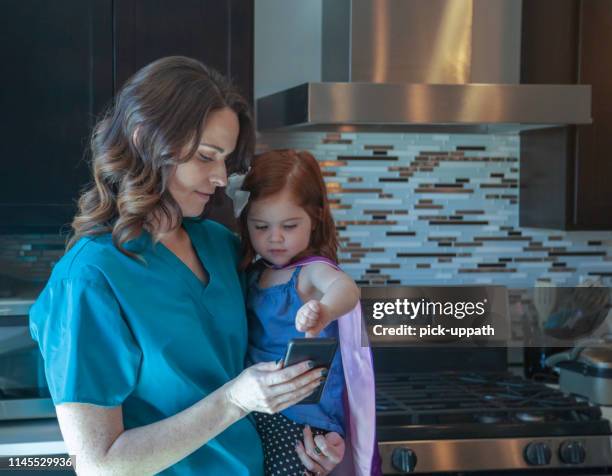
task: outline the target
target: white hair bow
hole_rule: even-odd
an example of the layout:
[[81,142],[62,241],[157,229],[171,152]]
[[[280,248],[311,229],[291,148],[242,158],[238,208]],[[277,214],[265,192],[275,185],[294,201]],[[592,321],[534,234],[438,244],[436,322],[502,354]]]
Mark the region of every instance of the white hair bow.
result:
[[225,190],[226,195],[232,199],[233,203],[234,215],[237,219],[248,202],[250,192],[242,190],[240,190],[247,174],[232,174],[228,179],[228,183]]

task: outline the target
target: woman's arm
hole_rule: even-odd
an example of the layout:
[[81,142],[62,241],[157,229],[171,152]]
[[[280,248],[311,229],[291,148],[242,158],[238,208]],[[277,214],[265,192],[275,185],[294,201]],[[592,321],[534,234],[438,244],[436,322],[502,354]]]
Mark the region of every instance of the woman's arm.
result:
[[156,474],[191,453],[221,432],[244,415],[242,409],[230,404],[220,389],[197,403],[176,415],[148,425],[123,431],[122,406],[111,408],[79,403],[69,403],[57,405],[56,411],[64,439],[70,454],[76,455],[76,470],[79,475],[91,475]]
[[198,402],[173,416],[145,426],[124,430],[121,406],[110,408],[81,403],[66,403],[58,405],[56,409],[61,431],[70,454],[76,455],[76,470],[79,475],[138,475],[156,474],[187,456],[251,411],[274,413],[295,404],[313,391],[321,383],[321,369],[311,370],[309,361],[280,370],[277,364],[270,362],[255,365],[245,370],[236,378]]
[[310,300],[301,307],[296,316],[296,328],[308,336],[315,336],[332,321],[349,312],[357,305],[360,297],[359,289],[353,280],[343,272],[323,263],[313,263],[303,269],[300,278],[304,280],[301,284],[306,289],[316,290],[322,297],[318,300]]

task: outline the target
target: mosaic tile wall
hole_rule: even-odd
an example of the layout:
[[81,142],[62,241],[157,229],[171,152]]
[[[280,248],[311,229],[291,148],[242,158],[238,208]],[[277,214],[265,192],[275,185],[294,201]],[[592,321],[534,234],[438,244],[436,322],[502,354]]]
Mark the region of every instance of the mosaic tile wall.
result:
[[563,232],[555,230],[527,229],[518,227],[519,136],[513,135],[471,135],[347,133],[302,133],[264,134],[259,139],[259,150],[289,147],[308,150],[319,160],[326,182],[341,242],[341,262],[343,269],[361,284],[462,284],[491,283],[516,288],[532,287],[537,279],[568,286],[599,277],[609,286],[612,280],[612,232]]
[[48,277],[53,266],[64,253],[65,243],[65,238],[58,235],[31,234],[29,235],[0,235],[0,298],[33,298],[38,295]]
[[[343,268],[361,284],[457,284],[490,283],[516,288],[531,287],[537,279],[548,280],[563,285],[574,285],[587,278],[602,277],[605,284],[612,285],[612,232],[562,232],[554,230],[522,229],[518,227],[519,136],[489,135],[389,134],[334,134],[302,133],[263,135],[259,140],[260,151],[272,147],[292,147],[309,150],[320,161],[328,188],[341,241],[341,259]],[[7,275],[30,281],[41,282],[46,280],[52,266],[63,253],[65,237],[50,235],[0,235],[0,281]]]

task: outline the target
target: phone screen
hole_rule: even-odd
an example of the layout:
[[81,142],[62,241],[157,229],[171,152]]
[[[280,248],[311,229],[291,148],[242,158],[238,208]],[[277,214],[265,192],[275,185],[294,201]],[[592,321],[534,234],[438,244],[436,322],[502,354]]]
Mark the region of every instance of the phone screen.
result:
[[[285,367],[309,360],[313,361],[316,367],[330,368],[338,345],[337,339],[333,338],[304,338],[300,339],[292,339],[288,345],[284,361]],[[322,384],[311,394],[298,403],[301,404],[307,404],[318,403],[324,390],[324,384]]]

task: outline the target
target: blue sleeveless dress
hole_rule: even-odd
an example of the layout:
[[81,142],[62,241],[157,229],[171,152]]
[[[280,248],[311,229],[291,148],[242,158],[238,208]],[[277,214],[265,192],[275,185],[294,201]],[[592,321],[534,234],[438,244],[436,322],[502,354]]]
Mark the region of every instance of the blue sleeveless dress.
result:
[[[298,275],[303,266],[297,266],[288,282],[261,289],[258,284],[263,268],[258,268],[251,272],[248,277],[247,307],[249,338],[247,357],[250,364],[267,361],[275,361],[284,358],[288,342],[294,338],[302,338],[306,336],[295,328],[295,316],[300,307],[304,304],[297,291]],[[338,347],[326,380],[325,389],[318,404],[298,404],[288,408],[281,413],[294,422],[308,425],[328,431],[334,431],[345,437],[345,426],[343,402],[344,384],[344,376],[340,349]],[[338,338],[338,326],[335,320],[321,332],[319,337],[329,337]]]

